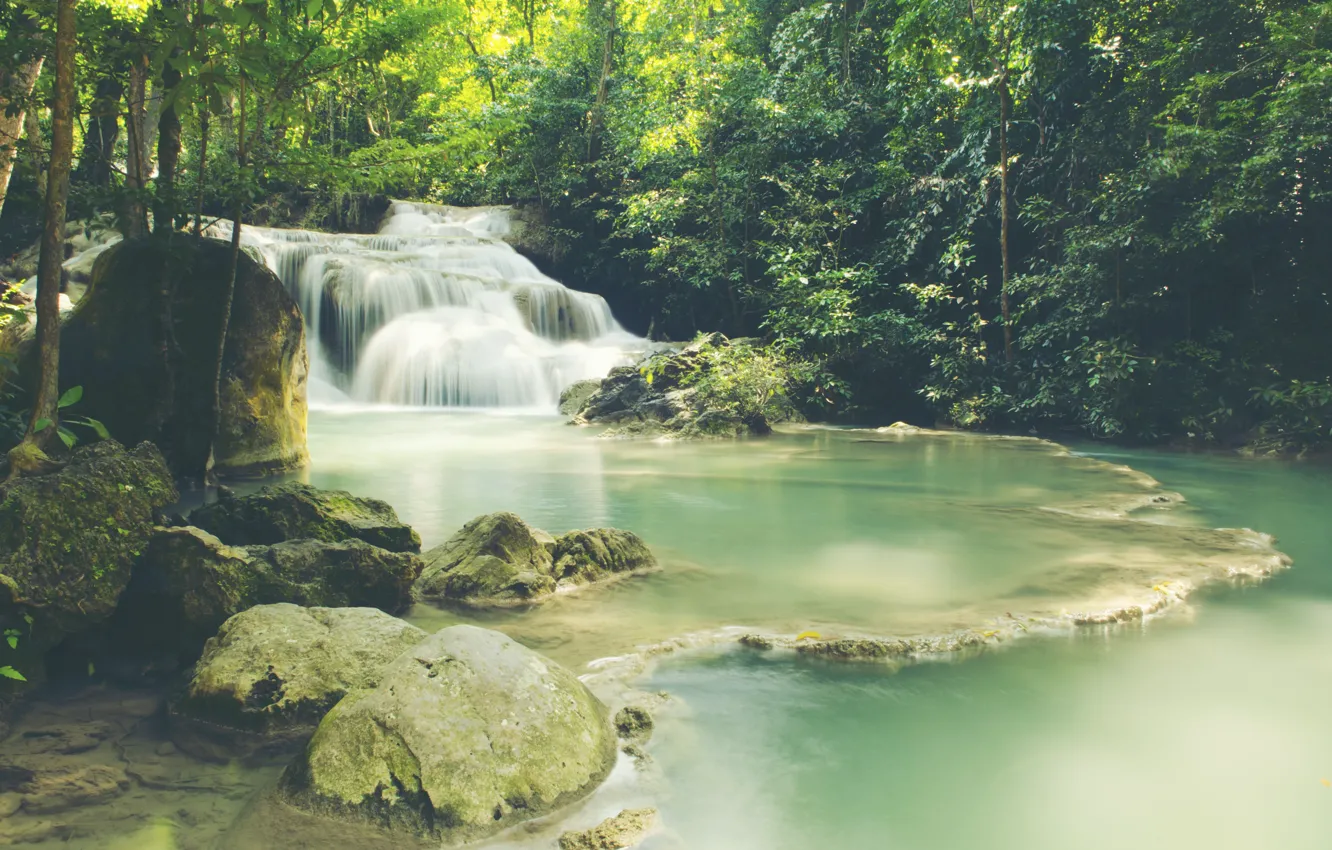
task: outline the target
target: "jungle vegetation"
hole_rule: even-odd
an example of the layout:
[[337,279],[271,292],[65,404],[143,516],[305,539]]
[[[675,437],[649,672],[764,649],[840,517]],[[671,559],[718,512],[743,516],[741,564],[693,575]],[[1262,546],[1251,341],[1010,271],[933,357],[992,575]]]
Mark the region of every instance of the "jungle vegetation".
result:
[[[801,393],[812,415],[847,421],[891,420],[1144,441],[1189,440],[1303,450],[1332,440],[1332,3],[1300,0],[115,0],[7,0],[0,8],[0,170],[0,253],[11,254],[37,238],[51,174],[71,167],[69,217],[101,216],[127,234],[172,233],[218,216],[269,223],[335,227],[364,196],[389,195],[458,204],[521,203],[548,225],[555,247],[544,260],[569,285],[602,293],[632,330],[679,340],[704,330],[763,339],[779,357],[800,363]],[[56,7],[76,15],[76,50],[60,52]],[[61,134],[62,70],[71,78],[72,155]]]

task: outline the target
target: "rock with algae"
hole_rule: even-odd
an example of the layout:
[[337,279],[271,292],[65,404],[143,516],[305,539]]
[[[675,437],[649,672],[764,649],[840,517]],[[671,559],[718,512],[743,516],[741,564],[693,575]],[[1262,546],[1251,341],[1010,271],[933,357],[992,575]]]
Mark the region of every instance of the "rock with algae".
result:
[[179,498],[161,453],[147,442],[130,451],[110,439],[75,449],[66,465],[53,473],[16,479],[0,488],[0,615],[8,627],[20,629],[18,666],[31,676],[39,654],[59,643],[66,636],[84,631],[110,618],[131,577],[132,567],[153,536],[156,512]]
[[303,483],[290,482],[265,487],[255,493],[239,497],[226,493],[215,503],[196,509],[190,516],[190,522],[232,545],[269,545],[297,539],[315,539],[334,543],[353,538],[393,552],[420,552],[421,538],[410,526],[401,522],[393,508],[383,501],[353,495],[345,491],[319,489]]
[[648,836],[657,825],[658,813],[654,808],[626,809],[589,830],[565,832],[559,839],[559,850],[623,850],[637,846]]
[[426,637],[426,632],[373,608],[308,608],[281,603],[255,606],[230,618],[207,644],[183,695],[170,708],[173,740],[188,753],[208,760],[280,752],[304,742],[327,712],[349,691],[375,687],[385,665]]
[[450,600],[477,606],[508,606],[534,603],[562,588],[566,588],[604,580],[612,576],[655,568],[656,560],[638,535],[618,529],[594,529],[569,532],[557,538],[529,526],[516,514],[501,512],[478,517],[469,522],[448,541],[424,554],[425,566],[413,592],[420,598]]
[[586,795],[607,776],[616,758],[615,736],[605,707],[571,672],[497,632],[470,626],[444,628],[401,655],[383,671],[378,687],[351,691],[325,716],[303,754],[288,767],[281,780],[280,794],[296,807],[328,816],[371,823],[392,831],[456,843],[475,840],[559,808]]
[[161,648],[172,644],[185,655],[197,654],[199,647],[230,617],[256,605],[279,603],[333,607],[366,606],[397,614],[410,604],[412,584],[420,573],[421,561],[415,554],[392,552],[354,539],[332,542],[310,539],[285,542],[270,546],[230,546],[202,529],[186,526],[156,529],[136,567],[116,617],[117,630],[133,643]]

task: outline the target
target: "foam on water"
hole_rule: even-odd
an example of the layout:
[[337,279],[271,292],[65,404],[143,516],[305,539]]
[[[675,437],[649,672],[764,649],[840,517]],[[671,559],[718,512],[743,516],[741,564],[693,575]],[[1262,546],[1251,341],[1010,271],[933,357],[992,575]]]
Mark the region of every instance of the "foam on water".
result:
[[[356,403],[468,408],[554,408],[563,389],[576,381],[604,376],[612,367],[630,362],[646,342],[621,328],[602,297],[573,290],[548,277],[502,239],[510,232],[509,210],[502,207],[465,208],[396,202],[377,235],[362,236],[246,226],[241,236],[245,248],[275,271],[299,303],[307,323],[312,369],[312,402],[317,405]],[[222,221],[212,229],[218,238],[230,238],[230,224]]]

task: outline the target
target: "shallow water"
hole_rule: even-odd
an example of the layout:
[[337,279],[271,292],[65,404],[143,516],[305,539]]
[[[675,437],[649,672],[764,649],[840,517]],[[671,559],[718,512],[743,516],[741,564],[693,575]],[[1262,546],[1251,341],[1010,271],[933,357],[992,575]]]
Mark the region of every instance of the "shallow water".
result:
[[[1332,832],[1332,732],[1325,719],[1332,688],[1331,474],[1315,467],[1145,453],[1091,459],[1034,441],[806,429],[746,443],[609,442],[550,417],[382,410],[312,412],[310,482],[385,499],[434,546],[478,513],[509,509],[549,531],[609,524],[641,533],[661,557],[661,571],[559,598],[534,611],[484,615],[419,606],[408,616],[428,629],[464,619],[498,628],[580,670],[590,661],[686,634],[713,635],[720,626],[775,633],[917,635],[1029,622],[1044,638],[990,643],[975,657],[907,666],[845,665],[721,645],[663,656],[639,686],[671,694],[650,749],[655,767],[639,782],[630,767],[575,815],[581,827],[646,797],[661,808],[666,832],[644,848],[754,850],[996,847],[1324,848]],[[276,772],[200,766],[164,747],[144,698],[96,692],[57,704],[70,717],[110,717],[117,737],[77,759],[133,767],[133,789],[109,804],[53,815],[65,847],[251,848],[266,815],[251,813],[247,840],[218,837]],[[1175,596],[1196,582],[1272,557],[1263,540],[1209,529],[1248,526],[1275,533],[1296,567],[1260,586],[1218,587],[1143,623],[1050,630],[1032,620]],[[50,721],[55,704],[24,721],[29,732]],[[1147,476],[1154,476],[1189,499],[1181,505]],[[21,814],[0,822],[0,833],[34,819]],[[316,837],[351,847],[347,832]],[[553,847],[550,833],[525,846]]]
[[[1263,541],[1212,532],[1147,476],[1104,462],[1066,456],[1060,448],[1041,441],[801,429],[754,441],[699,443],[604,440],[552,418],[414,411],[394,413],[317,413],[312,428],[313,483],[385,498],[434,545],[479,513],[509,509],[550,532],[608,524],[644,536],[663,562],[660,572],[562,597],[530,612],[468,617],[498,626],[566,663],[577,665],[675,637],[731,627],[792,634],[812,629],[822,635],[930,635],[1152,602],[1177,584],[1252,566],[1270,555]],[[453,621],[454,615],[421,605],[409,617],[425,627]],[[1124,510],[1147,504],[1127,520]]]
[[785,850],[789,848],[1112,848],[1325,848],[1332,845],[1332,728],[1327,721],[1332,695],[1332,473],[1324,467],[1134,452],[1113,458],[1154,474],[1191,497],[1203,521],[1220,525],[1250,524],[1275,533],[1296,567],[1261,587],[1206,593],[1189,606],[1143,624],[1081,631],[1066,639],[1030,641],[962,663],[918,665],[896,673],[734,652],[702,660],[671,660],[648,683],[679,696],[687,709],[667,716],[654,748],[672,793],[661,805],[664,818],[693,850]]

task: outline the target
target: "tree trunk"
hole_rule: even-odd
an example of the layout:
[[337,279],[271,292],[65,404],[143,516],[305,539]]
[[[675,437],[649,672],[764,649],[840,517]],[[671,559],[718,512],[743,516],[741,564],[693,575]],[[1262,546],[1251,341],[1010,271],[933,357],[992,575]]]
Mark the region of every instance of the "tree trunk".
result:
[[75,35],[75,0],[59,0],[57,8],[57,27],[55,53],[55,94],[52,109],[52,138],[42,237],[40,246],[36,312],[39,373],[31,415],[24,441],[10,453],[11,477],[38,470],[47,461],[41,451],[57,423],[59,391],[59,297],[64,251],[64,233],[73,147],[73,134]]
[[128,240],[146,235],[148,231],[146,204],[144,195],[149,173],[147,127],[147,82],[149,69],[148,58],[145,54],[131,64],[127,100],[126,126],[127,140],[127,155],[124,205],[121,212],[121,231]]
[[[0,95],[0,212],[2,212],[17,154],[17,148],[24,129],[25,111],[19,108],[12,116],[8,113],[11,102]],[[27,99],[34,89],[44,63],[44,57],[39,57],[19,67],[16,72],[0,68],[0,91],[13,91],[16,99]]]
[[[243,206],[242,202],[243,192],[239,187],[232,204],[232,217],[233,227],[230,247],[229,270],[219,320],[219,337],[213,376],[212,403],[211,444],[204,472],[204,481],[211,477],[215,462],[216,444],[221,428],[221,385],[225,351],[241,250]],[[248,164],[247,131],[247,92],[246,77],[242,74],[239,88],[240,104],[237,134],[238,170],[242,182]]]
[[1011,109],[1007,70],[1001,74],[999,86],[1001,114],[999,131],[1000,141],[1001,211],[1001,247],[1002,273],[1000,297],[1003,323],[1005,359],[1008,364],[1014,361],[1014,349],[1009,294],[1011,268],[1010,259],[1009,162],[1008,135],[1009,114]]
[[112,161],[120,130],[119,122],[120,102],[123,92],[123,84],[111,77],[102,77],[97,83],[78,167],[74,174],[74,180],[103,190],[110,186]]
[[[167,63],[164,67],[161,79],[163,98],[158,124],[158,136],[157,155],[158,165],[154,209],[154,232],[159,235],[172,233],[177,209],[176,182],[179,159],[182,147],[181,136],[181,123],[176,105],[170,96],[182,78],[180,72]],[[173,57],[179,52],[173,51]]]
[[210,127],[210,113],[206,103],[201,107],[199,116],[200,136],[197,176],[197,190],[195,214],[194,236],[199,238],[202,234],[202,221],[205,195],[207,158]]
[[613,69],[617,15],[616,0],[609,0],[607,29],[603,45],[603,60],[596,98],[589,122],[587,162],[590,164],[600,157],[600,132],[603,121],[603,114],[609,91],[609,82]]

